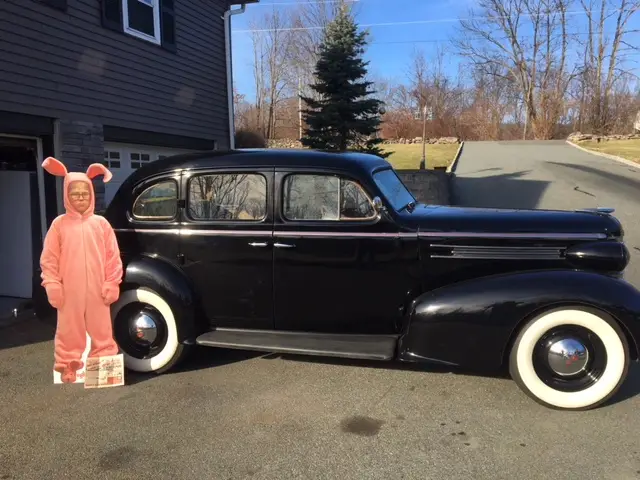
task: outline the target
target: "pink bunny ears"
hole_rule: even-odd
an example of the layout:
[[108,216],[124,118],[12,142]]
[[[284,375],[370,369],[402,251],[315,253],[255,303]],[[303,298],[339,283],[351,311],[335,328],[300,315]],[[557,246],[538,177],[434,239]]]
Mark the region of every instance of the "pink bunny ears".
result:
[[[68,173],[68,172],[64,164],[58,160],[52,157],[47,157],[42,164],[43,169],[55,176],[65,177]],[[105,184],[110,181],[112,177],[112,173],[103,165],[98,163],[93,163],[87,168],[86,174],[89,179],[92,179],[100,175],[104,176],[103,180]]]

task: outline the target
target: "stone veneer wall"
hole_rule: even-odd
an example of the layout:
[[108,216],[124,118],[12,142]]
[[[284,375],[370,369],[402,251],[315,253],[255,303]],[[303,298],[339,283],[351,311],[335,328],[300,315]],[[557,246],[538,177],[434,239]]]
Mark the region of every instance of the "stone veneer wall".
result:
[[450,174],[444,171],[436,170],[396,170],[401,179],[408,189],[412,192],[419,202],[434,205],[451,205],[450,192]]
[[[104,159],[104,148],[103,125],[82,121],[61,119],[60,122],[60,140],[61,144],[60,151],[61,156],[60,160],[64,163],[68,171],[85,172],[90,164],[95,163],[103,163]],[[104,201],[105,189],[102,175],[93,180],[94,189],[96,194],[96,201],[95,210],[98,211],[104,208]]]

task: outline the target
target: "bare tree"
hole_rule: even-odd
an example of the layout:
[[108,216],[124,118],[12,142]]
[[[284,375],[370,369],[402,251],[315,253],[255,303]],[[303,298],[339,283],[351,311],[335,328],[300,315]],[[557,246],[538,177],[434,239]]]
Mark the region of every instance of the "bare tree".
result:
[[256,84],[256,105],[258,109],[258,121],[266,138],[273,138],[276,121],[276,112],[284,91],[288,85],[286,74],[291,46],[292,35],[289,29],[289,23],[285,16],[275,9],[271,13],[265,14],[261,21],[252,24],[252,37],[254,52],[254,72]]
[[[580,0],[588,21],[588,38],[583,42],[584,50],[584,63],[581,74],[581,109],[586,117],[586,122],[595,133],[605,134],[610,132],[615,123],[614,105],[615,101],[612,97],[618,80],[624,85],[628,72],[621,68],[624,58],[624,53],[620,50],[625,46],[632,50],[637,50],[639,46],[630,44],[624,39],[628,33],[627,26],[630,19],[640,8],[640,0]],[[610,19],[615,19],[615,29],[613,33],[613,39],[608,38],[605,31],[605,22]]]
[[521,92],[527,111],[526,120],[531,121],[535,138],[552,138],[557,121],[563,112],[563,103],[571,76],[567,74],[567,54],[569,46],[569,34],[567,30],[567,10],[570,0],[479,0],[480,16],[469,20],[460,20],[461,38],[452,40],[461,55],[469,59],[478,68],[490,75],[504,76],[516,82]]

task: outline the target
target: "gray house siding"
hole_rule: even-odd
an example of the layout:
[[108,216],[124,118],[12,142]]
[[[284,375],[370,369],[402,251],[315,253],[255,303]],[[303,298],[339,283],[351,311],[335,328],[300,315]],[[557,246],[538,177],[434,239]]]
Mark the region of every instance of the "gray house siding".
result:
[[36,0],[1,0],[0,8],[0,110],[94,123],[101,125],[217,141],[220,147],[227,148],[229,135],[226,78],[224,27],[222,17],[227,6],[223,0],[175,0],[176,36],[177,49],[175,53],[135,37],[102,27],[100,0],[68,0],[66,11],[59,11]]

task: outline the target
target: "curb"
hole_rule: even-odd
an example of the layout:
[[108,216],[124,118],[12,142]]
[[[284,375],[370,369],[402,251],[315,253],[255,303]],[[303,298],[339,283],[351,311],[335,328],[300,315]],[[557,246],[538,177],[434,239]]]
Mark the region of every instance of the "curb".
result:
[[571,146],[588,153],[598,156],[606,158],[620,162],[640,170],[640,163],[634,162],[618,156],[613,155],[595,151],[587,149],[576,144],[568,140],[564,141]]
[[456,168],[463,148],[464,142],[463,140],[460,144],[453,161],[449,166],[446,171],[448,173],[454,172]]

